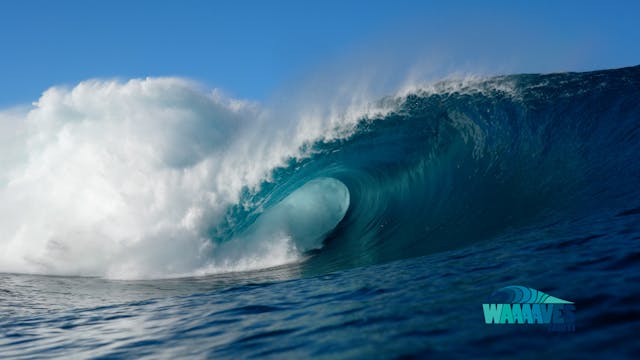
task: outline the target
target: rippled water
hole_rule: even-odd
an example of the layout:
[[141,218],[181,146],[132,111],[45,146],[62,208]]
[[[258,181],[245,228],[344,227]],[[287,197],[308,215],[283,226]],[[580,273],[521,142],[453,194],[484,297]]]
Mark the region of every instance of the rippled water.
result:
[[[578,219],[512,232],[492,241],[458,250],[384,264],[301,278],[299,267],[286,267],[259,272],[200,278],[153,281],[111,281],[95,278],[53,277],[2,274],[0,296],[1,321],[0,356],[32,358],[77,356],[128,358],[132,357],[171,358],[189,356],[219,358],[273,357],[386,358],[404,355],[446,357],[498,357],[539,358],[543,356],[583,359],[613,356],[632,358],[640,352],[636,331],[640,326],[639,292],[640,274],[640,210],[630,209],[594,217]],[[494,289],[511,284],[525,284],[576,303],[576,331],[572,333],[550,333],[542,325],[484,325],[481,303]]]

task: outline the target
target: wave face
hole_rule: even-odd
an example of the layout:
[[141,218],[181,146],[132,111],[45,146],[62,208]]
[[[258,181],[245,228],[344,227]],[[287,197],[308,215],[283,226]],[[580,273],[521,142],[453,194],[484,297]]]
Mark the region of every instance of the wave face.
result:
[[342,111],[340,116],[313,116],[296,112],[285,118],[254,105],[205,94],[191,84],[178,79],[133,80],[126,83],[90,81],[69,90],[57,88],[47,91],[32,110],[0,113],[0,121],[10,134],[0,173],[1,271],[93,275],[123,278],[176,276],[263,268],[304,260],[304,268],[314,273],[411,257],[467,246],[514,229],[569,219],[607,209],[628,208],[630,199],[638,199],[637,183],[640,178],[640,67],[596,72],[508,76],[469,81],[447,81]]
[[[343,220],[327,238],[323,249],[305,263],[312,273],[329,271],[345,267],[361,266],[463,247],[518,228],[537,226],[612,209],[628,208],[633,198],[638,196],[640,137],[640,67],[600,72],[505,76],[482,81],[440,83],[429,89],[418,90],[404,97],[396,108],[385,116],[363,119],[350,138],[317,142],[313,148],[313,155],[275,172],[274,181],[261,192],[247,195],[247,199],[268,206],[309,179],[328,177],[337,179],[347,186],[350,196],[350,206]],[[246,213],[230,211],[232,219],[245,218]]]

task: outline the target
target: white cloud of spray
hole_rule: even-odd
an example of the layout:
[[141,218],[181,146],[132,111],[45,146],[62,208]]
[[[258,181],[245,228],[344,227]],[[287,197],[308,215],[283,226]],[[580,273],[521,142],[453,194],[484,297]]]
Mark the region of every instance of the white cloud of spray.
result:
[[50,88],[31,108],[0,111],[2,149],[0,175],[0,272],[94,275],[116,278],[140,278],[176,276],[267,267],[298,260],[301,250],[289,234],[270,229],[269,234],[273,238],[262,241],[235,239],[236,246],[216,247],[207,235],[207,229],[219,222],[228,206],[237,203],[243,187],[255,188],[289,157],[303,156],[299,152],[300,145],[316,139],[342,135],[365,113],[383,110],[370,108],[367,102],[350,103],[340,111],[283,114],[261,108],[253,103],[224,98],[218,91],[208,92],[192,82],[176,78],[146,78],[124,82],[92,80],[83,82],[72,88]]

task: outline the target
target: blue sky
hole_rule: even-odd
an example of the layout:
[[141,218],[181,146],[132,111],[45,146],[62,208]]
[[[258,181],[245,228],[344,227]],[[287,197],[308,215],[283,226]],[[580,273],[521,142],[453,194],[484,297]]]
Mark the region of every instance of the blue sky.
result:
[[0,103],[2,107],[33,102],[48,86],[73,83],[90,78],[122,78],[156,76],[182,76],[195,79],[211,87],[219,87],[235,97],[263,100],[275,91],[315,74],[335,78],[366,68],[392,72],[413,66],[437,63],[438,73],[481,70],[488,73],[582,70],[636,65],[640,63],[640,1],[329,1],[184,1],[24,1],[0,2]]

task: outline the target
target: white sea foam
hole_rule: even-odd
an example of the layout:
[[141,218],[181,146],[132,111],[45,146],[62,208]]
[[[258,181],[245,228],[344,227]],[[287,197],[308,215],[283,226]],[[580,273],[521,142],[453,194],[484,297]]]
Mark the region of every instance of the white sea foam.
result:
[[87,80],[72,88],[55,87],[46,91],[32,107],[0,111],[0,125],[2,145],[0,176],[0,272],[92,275],[125,278],[167,277],[273,266],[299,259],[300,253],[310,248],[291,227],[269,228],[270,237],[240,245],[243,239],[230,240],[229,245],[215,247],[206,231],[219,222],[228,206],[238,202],[243,188],[255,189],[290,157],[299,157],[301,145],[311,141],[348,135],[356,121],[363,116],[388,111],[373,107],[364,98],[334,107],[291,107],[290,111],[269,109],[254,103],[224,97],[219,91],[208,91],[193,82],[177,78],[149,78],[124,81]]

